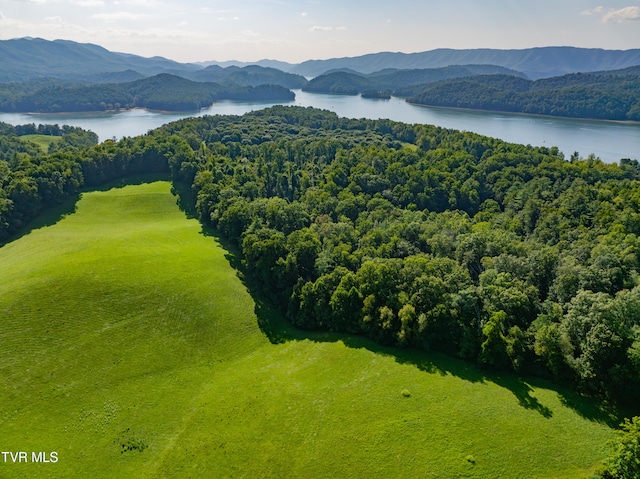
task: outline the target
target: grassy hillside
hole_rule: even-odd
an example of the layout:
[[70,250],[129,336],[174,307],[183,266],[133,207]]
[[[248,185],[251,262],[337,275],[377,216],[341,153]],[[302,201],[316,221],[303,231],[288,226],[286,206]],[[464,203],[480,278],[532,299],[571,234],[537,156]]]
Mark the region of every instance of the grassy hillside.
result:
[[[59,461],[47,464],[0,463],[0,477],[444,477],[503,478],[585,477],[606,453],[605,444],[612,435],[605,418],[594,406],[567,392],[505,376],[492,376],[450,359],[382,348],[362,339],[327,335],[309,335],[286,329],[249,295],[216,239],[202,233],[200,224],[180,211],[166,181],[84,193],[73,212],[52,226],[37,229],[0,249],[0,447],[6,451],[57,451]],[[260,322],[272,341],[257,327]]]
[[38,145],[43,152],[48,152],[51,144],[55,143],[59,143],[63,140],[62,136],[57,136],[34,134],[30,134],[28,135],[23,135],[22,138],[24,140],[29,141]]

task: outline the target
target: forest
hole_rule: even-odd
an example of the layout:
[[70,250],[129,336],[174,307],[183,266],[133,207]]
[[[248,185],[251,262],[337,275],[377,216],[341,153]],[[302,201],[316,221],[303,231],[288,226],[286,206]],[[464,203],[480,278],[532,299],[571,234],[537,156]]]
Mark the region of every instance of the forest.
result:
[[489,75],[455,79],[434,83],[425,88],[415,88],[405,91],[404,95],[411,95],[407,100],[412,103],[436,106],[456,107],[558,116],[628,121],[640,121],[640,69],[634,68],[614,72],[582,73],[532,81],[507,75]]
[[336,331],[370,337],[381,344],[436,351],[463,358],[482,367],[550,378],[605,400],[637,407],[640,391],[640,164],[624,158],[617,164],[605,164],[592,156],[563,158],[556,148],[532,147],[427,125],[411,125],[385,120],[344,119],[326,111],[309,108],[275,107],[241,116],[204,116],[168,124],[143,136],[43,154],[3,125],[0,147],[0,240],[7,240],[44,209],[87,187],[139,172],[168,172],[175,182],[191,187],[198,217],[238,248],[257,292],[268,298],[294,326],[305,329]]
[[216,101],[226,100],[245,101],[292,101],[296,96],[285,87],[277,85],[249,85],[208,83],[193,81],[166,73],[151,77],[122,83],[100,84],[90,84],[54,79],[39,79],[25,84],[19,83],[0,84],[0,111],[9,112],[64,112],[101,111],[137,108],[145,108],[169,111],[184,111],[197,110],[209,106]]

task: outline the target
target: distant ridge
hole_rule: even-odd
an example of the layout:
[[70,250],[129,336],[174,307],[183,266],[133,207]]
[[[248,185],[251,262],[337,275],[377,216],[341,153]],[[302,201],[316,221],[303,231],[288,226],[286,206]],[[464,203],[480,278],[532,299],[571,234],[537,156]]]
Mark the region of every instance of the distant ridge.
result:
[[192,71],[200,69],[200,65],[184,64],[160,57],[148,58],[130,54],[112,52],[98,45],[81,43],[65,40],[50,41],[39,38],[22,38],[0,41],[0,82],[24,81],[43,77],[74,78],[83,77],[105,73],[121,72],[129,70],[138,72],[144,76],[150,76],[173,70]]
[[211,65],[243,67],[249,65],[255,65],[300,75],[309,78],[318,76],[332,70],[350,70],[364,74],[369,74],[391,69],[429,69],[465,65],[494,65],[521,72],[533,80],[572,73],[617,70],[640,65],[640,49],[626,50],[611,50],[568,47],[542,47],[519,50],[469,49],[464,50],[440,49],[417,53],[403,53],[381,52],[354,57],[336,58],[324,60],[309,60],[296,65],[274,60],[261,60],[257,62],[223,62],[181,63],[161,57],[148,58],[131,54],[112,52],[98,45],[78,43],[67,40],[50,41],[39,38],[21,38],[9,40],[0,40],[0,82],[24,81],[46,77],[70,79],[89,78],[96,75],[119,73],[122,79],[131,79],[134,72],[146,77],[167,73],[190,78]]
[[610,50],[569,47],[541,47],[521,50],[475,49],[458,50],[450,49],[440,49],[417,53],[398,53],[386,52],[370,54],[354,57],[337,58],[326,60],[309,60],[294,66],[289,72],[314,77],[331,70],[349,69],[368,74],[388,68],[409,69],[437,68],[455,65],[482,64],[495,65],[519,71],[533,79],[564,75],[570,73],[615,70],[640,65],[640,49],[626,50]]

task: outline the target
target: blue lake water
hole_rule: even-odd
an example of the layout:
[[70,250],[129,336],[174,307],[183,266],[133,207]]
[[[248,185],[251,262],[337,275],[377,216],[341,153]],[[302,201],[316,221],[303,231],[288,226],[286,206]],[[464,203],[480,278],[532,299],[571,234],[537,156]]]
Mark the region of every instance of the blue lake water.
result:
[[[488,112],[412,105],[396,98],[388,100],[369,100],[356,96],[323,95],[295,91],[296,99],[287,105],[310,106],[330,110],[343,117],[378,119],[383,118],[410,123],[431,124],[447,128],[468,131],[502,139],[509,142],[542,146],[556,146],[568,157],[576,150],[583,158],[592,153],[606,162],[614,162],[623,158],[640,159],[640,123],[630,123],[572,119],[527,115]],[[0,113],[0,121],[14,125],[29,123],[54,123],[72,125],[95,131],[102,142],[106,139],[140,135],[169,122],[188,117],[220,114],[241,115],[247,112],[272,106],[273,103],[258,102],[246,103],[223,101],[197,112],[166,113],[139,109],[116,113],[112,112],[48,114],[28,114]]]

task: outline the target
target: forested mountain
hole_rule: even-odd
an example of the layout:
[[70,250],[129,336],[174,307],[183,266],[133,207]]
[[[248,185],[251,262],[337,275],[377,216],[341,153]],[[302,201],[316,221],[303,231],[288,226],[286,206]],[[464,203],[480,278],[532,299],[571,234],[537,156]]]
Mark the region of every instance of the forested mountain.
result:
[[427,125],[409,125],[386,120],[342,119],[331,113],[310,108],[276,107],[241,116],[208,116],[171,123],[140,137],[106,142],[88,149],[43,155],[9,134],[0,165],[0,237],[7,238],[44,207],[78,191],[84,185],[96,185],[132,173],[166,171],[195,194],[195,210],[201,221],[215,229],[239,248],[254,292],[263,294],[298,327],[362,334],[383,344],[442,351],[485,367],[546,376],[574,384],[583,391],[637,407],[640,396],[640,168],[636,160],[607,165],[594,158],[565,160],[556,149],[535,148]]
[[308,82],[306,79],[300,75],[290,74],[274,68],[263,67],[255,65],[250,65],[242,68],[231,66],[225,68],[215,65],[199,71],[180,74],[184,77],[194,81],[219,83],[229,85],[245,86],[274,85],[279,85],[291,89],[299,89]]
[[503,74],[508,75],[522,76],[519,72],[492,65],[457,65],[433,69],[401,70],[388,69],[367,75],[351,71],[334,71],[319,76],[309,81],[301,90],[316,93],[349,94],[355,95],[370,90],[386,90],[395,91],[410,86],[423,85],[451,78],[467,77],[477,75]]
[[160,74],[152,77],[125,83],[99,84],[75,84],[54,79],[43,79],[24,84],[20,83],[0,84],[0,111],[15,112],[49,112],[100,111],[133,108],[137,107],[173,111],[198,110],[220,100],[257,101],[292,101],[296,96],[289,90],[278,85],[245,86],[225,86],[215,83],[194,82],[181,77],[168,74]]
[[131,69],[126,71],[99,73],[77,77],[77,81],[94,84],[117,83],[125,83],[143,79],[147,77],[147,76]]
[[378,88],[375,82],[361,74],[342,71],[338,71],[316,77],[308,82],[301,90],[316,93],[339,94],[352,95],[356,95],[366,90]]
[[407,100],[413,103],[436,106],[457,107],[570,117],[616,120],[629,120],[640,121],[640,75],[637,67],[626,70],[588,74],[575,74],[533,81],[515,77],[502,75],[480,76],[446,80],[423,87],[409,89],[398,92],[406,96],[413,95]]

